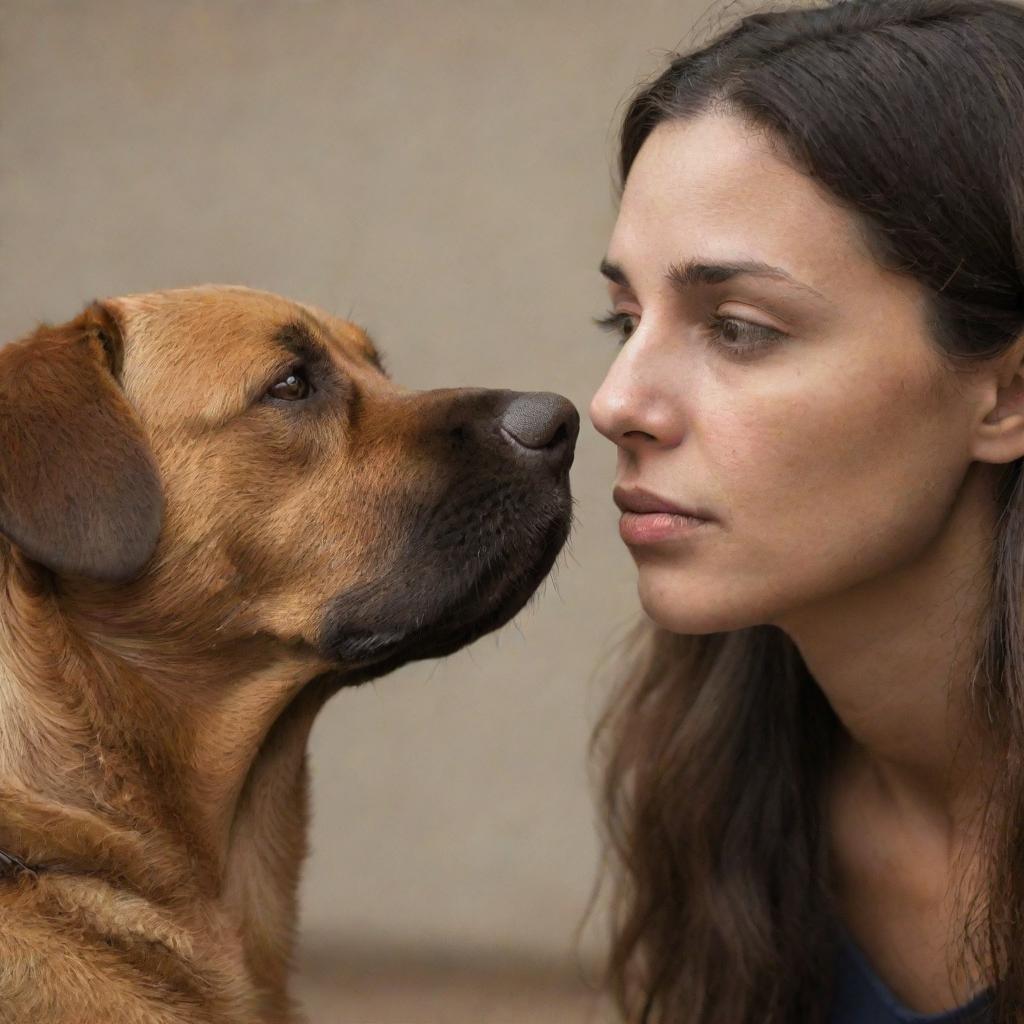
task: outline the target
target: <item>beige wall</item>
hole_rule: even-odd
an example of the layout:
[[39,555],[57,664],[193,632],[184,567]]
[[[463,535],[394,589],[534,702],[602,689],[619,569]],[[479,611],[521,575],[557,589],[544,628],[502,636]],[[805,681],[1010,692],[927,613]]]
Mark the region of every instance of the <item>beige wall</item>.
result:
[[[686,36],[703,6],[684,0],[434,0],[0,0],[0,338],[11,339],[43,319],[63,320],[91,297],[208,281],[244,283],[310,301],[363,322],[380,341],[396,379],[411,387],[474,385],[562,391],[584,410],[613,355],[614,343],[588,322],[606,303],[597,268],[614,214],[610,172],[617,109],[636,81]],[[614,450],[585,423],[574,475],[579,525],[554,579],[515,624],[442,662],[420,664],[332,701],[315,730],[312,749],[315,822],[303,889],[303,934],[310,946],[341,942],[383,951],[427,948],[444,956],[566,959],[598,862],[584,748],[604,692],[594,670],[637,615],[631,563],[618,541],[610,495]]]

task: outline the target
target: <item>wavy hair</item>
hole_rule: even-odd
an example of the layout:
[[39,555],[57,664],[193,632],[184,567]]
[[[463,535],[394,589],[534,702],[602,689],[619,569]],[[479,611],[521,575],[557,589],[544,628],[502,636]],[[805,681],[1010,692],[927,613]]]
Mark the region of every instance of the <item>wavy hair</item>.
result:
[[[639,629],[630,669],[597,726],[591,750],[603,773],[603,820],[616,897],[607,982],[627,1020],[639,1024],[779,1024],[822,1022],[827,1014],[837,945],[821,789],[843,729],[789,637],[770,625],[695,637],[646,626]],[[723,109],[762,129],[853,216],[880,265],[915,278],[925,289],[932,339],[951,367],[969,367],[1006,351],[1024,330],[1024,8],[1003,0],[862,0],[750,13],[697,50],[673,56],[665,70],[631,99],[620,132],[620,188],[648,134],[659,124]],[[996,497],[1001,513],[993,546],[991,581],[969,693],[979,733],[1004,767],[982,814],[985,882],[964,928],[962,946],[993,980],[995,1024],[1024,1024],[1024,489],[1019,460],[1007,466]]]

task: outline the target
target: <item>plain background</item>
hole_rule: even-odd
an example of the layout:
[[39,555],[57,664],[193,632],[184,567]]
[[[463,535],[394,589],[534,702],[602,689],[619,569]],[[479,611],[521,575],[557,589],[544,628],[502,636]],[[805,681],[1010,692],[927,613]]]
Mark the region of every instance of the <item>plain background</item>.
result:
[[12,340],[42,321],[66,320],[94,297],[206,282],[241,283],[308,301],[360,322],[377,338],[396,381],[414,388],[472,385],[559,391],[574,400],[585,418],[573,475],[578,524],[555,574],[515,623],[445,661],[416,664],[331,702],[312,735],[314,821],[302,892],[301,943],[317,963],[358,955],[440,962],[541,964],[569,969],[602,950],[600,914],[578,942],[575,935],[598,869],[599,851],[586,742],[608,691],[616,645],[639,617],[632,562],[618,538],[611,492],[615,449],[590,427],[585,408],[615,354],[615,343],[590,323],[608,304],[597,268],[614,219],[613,156],[621,107],[637,83],[662,67],[666,53],[742,13],[735,4],[647,0],[0,0],[0,340]]

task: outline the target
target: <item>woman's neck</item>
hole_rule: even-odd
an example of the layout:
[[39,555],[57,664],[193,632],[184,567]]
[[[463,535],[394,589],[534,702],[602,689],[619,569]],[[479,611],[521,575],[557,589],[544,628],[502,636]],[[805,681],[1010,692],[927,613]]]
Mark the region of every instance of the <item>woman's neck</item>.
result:
[[976,463],[941,531],[918,555],[894,572],[782,617],[776,624],[792,638],[851,740],[844,755],[873,777],[880,795],[896,809],[952,836],[968,825],[985,796],[994,766],[987,763],[970,693],[988,601],[997,513],[992,500],[991,468]]

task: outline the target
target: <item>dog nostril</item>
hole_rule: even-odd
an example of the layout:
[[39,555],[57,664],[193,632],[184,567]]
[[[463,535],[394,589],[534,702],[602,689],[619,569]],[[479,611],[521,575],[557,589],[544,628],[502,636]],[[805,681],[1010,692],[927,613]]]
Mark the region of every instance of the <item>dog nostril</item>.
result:
[[555,449],[574,444],[579,428],[579,416],[573,404],[560,395],[552,393],[531,393],[518,396],[507,407],[501,417],[500,425],[505,434],[524,448],[538,451]]

